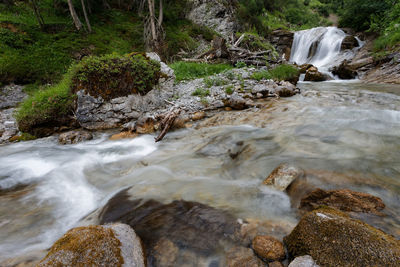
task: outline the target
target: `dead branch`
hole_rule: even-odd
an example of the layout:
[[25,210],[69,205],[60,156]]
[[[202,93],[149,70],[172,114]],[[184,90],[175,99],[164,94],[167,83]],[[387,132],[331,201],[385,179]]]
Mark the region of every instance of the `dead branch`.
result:
[[161,131],[159,135],[155,138],[155,142],[158,142],[162,140],[168,132],[173,124],[176,118],[177,118],[181,111],[181,109],[173,109],[167,113],[163,119],[160,124]]

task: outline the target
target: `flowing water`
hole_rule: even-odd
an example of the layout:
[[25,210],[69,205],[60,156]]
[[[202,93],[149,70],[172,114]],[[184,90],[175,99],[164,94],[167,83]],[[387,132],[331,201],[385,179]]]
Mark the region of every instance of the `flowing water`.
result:
[[[343,40],[346,36],[346,33],[335,27],[318,27],[308,30],[299,31],[295,33],[291,53],[290,61],[299,65],[307,63],[311,64],[317,67],[321,72],[328,73],[329,68],[340,64],[343,60],[353,58],[354,52],[350,50],[345,51],[341,51],[341,45]],[[358,40],[360,47],[363,43],[359,40]]]
[[[47,248],[67,230],[79,224],[80,219],[103,205],[116,193],[130,186],[129,193],[139,199],[153,199],[166,203],[180,199],[195,201],[230,212],[239,218],[281,221],[293,226],[299,220],[287,194],[260,185],[264,178],[278,165],[283,162],[296,164],[317,177],[315,182],[323,188],[347,188],[377,195],[386,203],[389,216],[382,219],[383,228],[393,234],[399,234],[400,228],[396,212],[400,206],[400,87],[388,85],[367,85],[357,82],[326,82],[322,83],[299,83],[303,94],[277,101],[270,109],[259,111],[265,113],[265,128],[259,128],[249,125],[223,126],[198,129],[187,129],[169,133],[163,142],[155,144],[152,136],[142,136],[131,140],[109,141],[107,134],[99,134],[95,140],[75,145],[60,146],[53,137],[32,141],[0,146],[0,185],[1,189],[14,188],[13,192],[0,193],[0,260]],[[230,157],[230,151],[240,151],[237,157]]]

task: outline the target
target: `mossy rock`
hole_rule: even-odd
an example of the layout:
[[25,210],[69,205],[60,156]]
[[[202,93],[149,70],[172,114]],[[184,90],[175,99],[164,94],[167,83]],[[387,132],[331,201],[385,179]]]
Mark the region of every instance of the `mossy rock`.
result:
[[107,55],[99,57],[86,57],[79,65],[78,70],[73,80],[73,84],[72,88],[75,93],[82,90],[94,97],[101,97],[106,100],[110,100],[118,97],[122,97],[135,94],[145,95],[157,85],[161,76],[160,63],[147,57],[145,54],[132,53],[124,56],[120,56],[116,54]]
[[53,245],[44,259],[37,265],[38,267],[51,266],[125,266],[144,267],[144,263],[143,254],[140,242],[134,232],[129,226],[122,224],[113,224],[104,226],[94,225],[83,227],[78,227],[70,230]]
[[353,219],[344,213],[326,206],[306,214],[302,218],[291,234],[285,237],[284,241],[292,257],[307,255],[313,256],[319,266],[399,266],[400,260],[400,241],[389,235],[373,227],[358,220]]

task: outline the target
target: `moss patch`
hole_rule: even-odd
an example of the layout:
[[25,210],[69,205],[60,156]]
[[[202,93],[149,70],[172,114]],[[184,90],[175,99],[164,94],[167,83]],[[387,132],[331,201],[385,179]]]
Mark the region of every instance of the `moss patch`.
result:
[[289,252],[293,257],[305,255],[309,255],[313,257],[319,266],[397,266],[400,261],[400,242],[394,238],[375,228],[358,220],[352,219],[344,213],[334,209],[326,207],[322,207],[303,216],[299,223],[289,236],[285,237],[284,241],[287,246]]
[[78,71],[73,79],[73,91],[76,92],[82,90],[95,97],[101,96],[103,99],[107,100],[132,94],[139,94],[144,95],[154,88],[158,83],[161,74],[160,67],[160,63],[150,59],[143,54],[131,54],[124,56],[120,56],[116,54],[112,54],[99,57],[89,57],[83,60],[79,65]]
[[50,266],[122,266],[124,261],[121,255],[120,247],[121,243],[114,235],[113,231],[102,226],[88,226],[75,228],[69,231],[52,246],[49,252],[43,260],[37,265],[41,267]]

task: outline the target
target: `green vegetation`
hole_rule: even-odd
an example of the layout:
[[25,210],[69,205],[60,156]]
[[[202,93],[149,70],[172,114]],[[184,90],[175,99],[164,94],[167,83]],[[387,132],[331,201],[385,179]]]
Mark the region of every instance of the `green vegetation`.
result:
[[253,73],[250,78],[259,81],[265,79],[272,79],[280,81],[283,80],[287,80],[289,81],[297,79],[299,75],[299,70],[295,67],[291,65],[283,64],[282,64],[270,70],[263,70]]
[[157,84],[161,75],[160,70],[160,63],[149,59],[143,54],[130,54],[122,56],[115,54],[106,55],[98,57],[91,56],[86,58],[79,63],[76,75],[73,79],[74,84],[73,91],[84,90],[92,96],[101,96],[103,99],[108,100],[118,97],[126,96],[133,93],[138,94],[145,94],[151,90]]
[[234,86],[232,85],[228,86],[225,88],[225,93],[229,95],[230,95],[234,93]]
[[254,73],[249,77],[252,79],[259,81],[264,79],[267,80],[272,78],[271,74],[267,71],[265,70],[261,70],[263,71],[259,71]]
[[291,65],[286,64],[282,64],[268,71],[270,73],[272,78],[280,81],[281,80],[291,80],[296,79],[299,75],[299,70],[295,67]]
[[204,81],[205,86],[209,88],[213,86],[222,86],[227,84],[228,82],[228,81],[220,77],[207,77],[209,78],[205,78]]
[[115,54],[98,57],[91,56],[86,58],[79,63],[71,67],[60,82],[54,85],[45,87],[35,92],[21,104],[16,114],[16,118],[18,122],[20,130],[30,133],[34,133],[32,129],[38,125],[53,123],[55,124],[59,121],[71,116],[73,109],[73,103],[76,96],[74,93],[78,90],[83,89],[93,96],[101,96],[105,99],[109,99],[112,96],[122,96],[134,93],[139,93],[143,94],[149,91],[158,82],[160,75],[160,64],[148,58],[141,54],[129,54],[125,56],[120,56]]
[[208,89],[206,90],[202,88],[198,88],[192,93],[192,97],[193,96],[205,97],[210,95],[210,91]]
[[169,65],[174,71],[178,82],[183,80],[187,80],[205,77],[223,72],[223,71],[228,70],[233,68],[233,66],[226,64],[214,64],[202,63],[182,62],[176,62]]
[[72,67],[58,84],[44,88],[35,93],[21,104],[16,114],[16,118],[18,122],[19,129],[24,132],[32,133],[32,128],[37,125],[45,124],[49,122],[54,122],[58,120],[69,116],[72,114],[73,106],[73,101],[75,97],[71,92],[72,80],[77,71],[77,67]]

